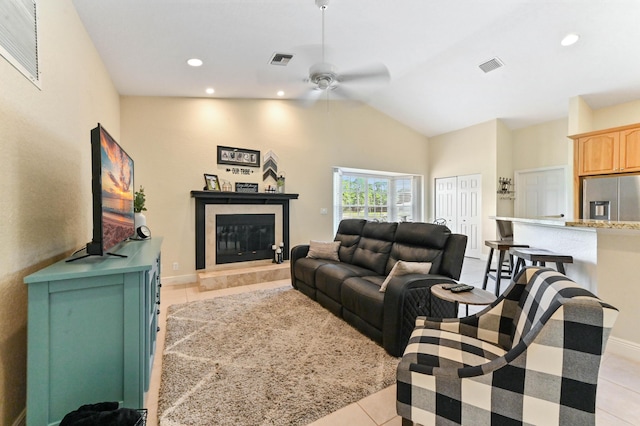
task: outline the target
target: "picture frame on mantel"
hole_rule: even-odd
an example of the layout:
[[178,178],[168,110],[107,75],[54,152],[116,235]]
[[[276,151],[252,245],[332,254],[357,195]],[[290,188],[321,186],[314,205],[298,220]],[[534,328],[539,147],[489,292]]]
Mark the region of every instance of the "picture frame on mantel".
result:
[[217,164],[234,165],[245,167],[260,167],[260,151],[222,146],[217,146]]
[[220,191],[220,185],[219,180],[217,175],[209,174],[204,174],[205,183],[206,183],[205,189],[207,190],[214,191]]

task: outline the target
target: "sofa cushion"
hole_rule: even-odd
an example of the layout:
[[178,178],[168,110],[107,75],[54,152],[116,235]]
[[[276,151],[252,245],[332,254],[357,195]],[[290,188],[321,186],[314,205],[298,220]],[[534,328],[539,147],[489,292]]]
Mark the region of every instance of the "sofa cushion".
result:
[[429,274],[432,266],[431,262],[410,262],[399,260],[393,267],[390,272],[382,283],[379,292],[385,292],[388,284],[391,279],[395,277],[411,274]]
[[341,243],[339,250],[339,257],[342,262],[352,263],[352,259],[361,237],[362,230],[367,221],[363,219],[343,219],[340,223],[334,240]]
[[354,277],[345,280],[342,286],[341,293],[341,301],[344,309],[349,311],[376,328],[382,331],[383,325],[384,299],[385,293],[379,292],[380,280],[383,278],[379,276]]
[[439,274],[445,247],[448,239],[451,234],[450,230],[445,226],[426,223],[413,223],[403,222],[398,224],[394,242],[392,246],[385,270],[389,273],[397,261],[401,260],[413,262],[430,262],[432,265],[430,273],[435,274]]
[[385,223],[367,222],[362,231],[362,236],[354,253],[352,263],[359,266],[369,269],[380,275],[385,275],[391,268],[385,270],[393,242],[398,223]]
[[325,259],[329,260],[340,261],[338,256],[338,252],[340,245],[340,241],[327,242],[323,241],[310,240],[309,251],[306,257],[314,259]]
[[340,302],[341,287],[347,278],[373,274],[370,270],[347,263],[327,263],[319,268],[316,277],[315,284],[317,289],[335,301]]
[[299,280],[305,283],[309,286],[315,288],[316,275],[316,271],[322,266],[332,262],[324,259],[314,259],[305,257],[299,259],[295,262],[293,270],[295,279]]

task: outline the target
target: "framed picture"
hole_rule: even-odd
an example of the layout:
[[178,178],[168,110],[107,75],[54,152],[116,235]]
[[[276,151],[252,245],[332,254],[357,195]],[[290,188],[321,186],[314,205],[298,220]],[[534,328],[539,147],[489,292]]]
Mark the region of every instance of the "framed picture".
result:
[[219,191],[220,191],[220,186],[219,182],[218,177],[217,175],[208,174],[204,174],[204,180],[205,178],[206,187],[205,185],[206,190]]
[[246,183],[236,182],[235,185],[235,190],[236,192],[247,193],[257,193],[258,191],[258,184],[256,183]]
[[220,164],[234,165],[248,167],[260,167],[260,151],[251,150],[222,146],[217,146],[217,163]]

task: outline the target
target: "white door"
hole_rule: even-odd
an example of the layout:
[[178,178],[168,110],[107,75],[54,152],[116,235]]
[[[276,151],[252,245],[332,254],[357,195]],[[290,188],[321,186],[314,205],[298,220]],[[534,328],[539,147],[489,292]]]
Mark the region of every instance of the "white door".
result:
[[481,233],[481,174],[469,175],[435,179],[435,219],[443,218],[447,220],[446,224],[452,232],[467,235],[468,239],[465,256],[480,258],[482,247],[480,243]]
[[515,191],[516,195],[515,212],[517,217],[526,217],[530,218],[539,217],[557,218],[565,216],[567,212],[566,197],[566,182],[565,178],[566,174],[564,167],[555,168],[518,171],[515,174]]
[[480,258],[481,254],[482,246],[480,242],[481,236],[480,232],[481,224],[481,174],[473,174],[475,175],[458,176],[458,192],[457,219],[459,226],[459,233],[467,235],[468,239],[465,255],[469,257]]
[[447,178],[439,178],[435,179],[435,186],[436,190],[435,195],[435,215],[434,220],[442,219],[446,220],[446,226],[453,232],[457,232],[456,210],[457,198],[457,177],[449,177]]

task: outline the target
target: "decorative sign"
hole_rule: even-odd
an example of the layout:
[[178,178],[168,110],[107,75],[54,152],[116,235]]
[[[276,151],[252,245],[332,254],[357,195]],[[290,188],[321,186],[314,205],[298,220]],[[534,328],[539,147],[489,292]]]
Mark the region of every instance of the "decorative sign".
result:
[[236,182],[235,185],[235,192],[244,193],[249,193],[247,192],[253,193],[253,192],[257,193],[258,191],[258,184],[256,183],[248,183]]
[[271,177],[275,182],[278,177],[277,173],[278,169],[278,157],[272,151],[268,151],[265,155],[264,159],[263,172],[263,181],[267,181]]
[[252,174],[254,171],[250,169],[246,168],[241,168],[236,167],[232,168],[227,168],[226,171],[231,173],[235,175],[239,174],[246,175]]
[[260,167],[260,151],[251,150],[222,146],[217,146],[217,163],[220,164],[236,165],[244,167]]

